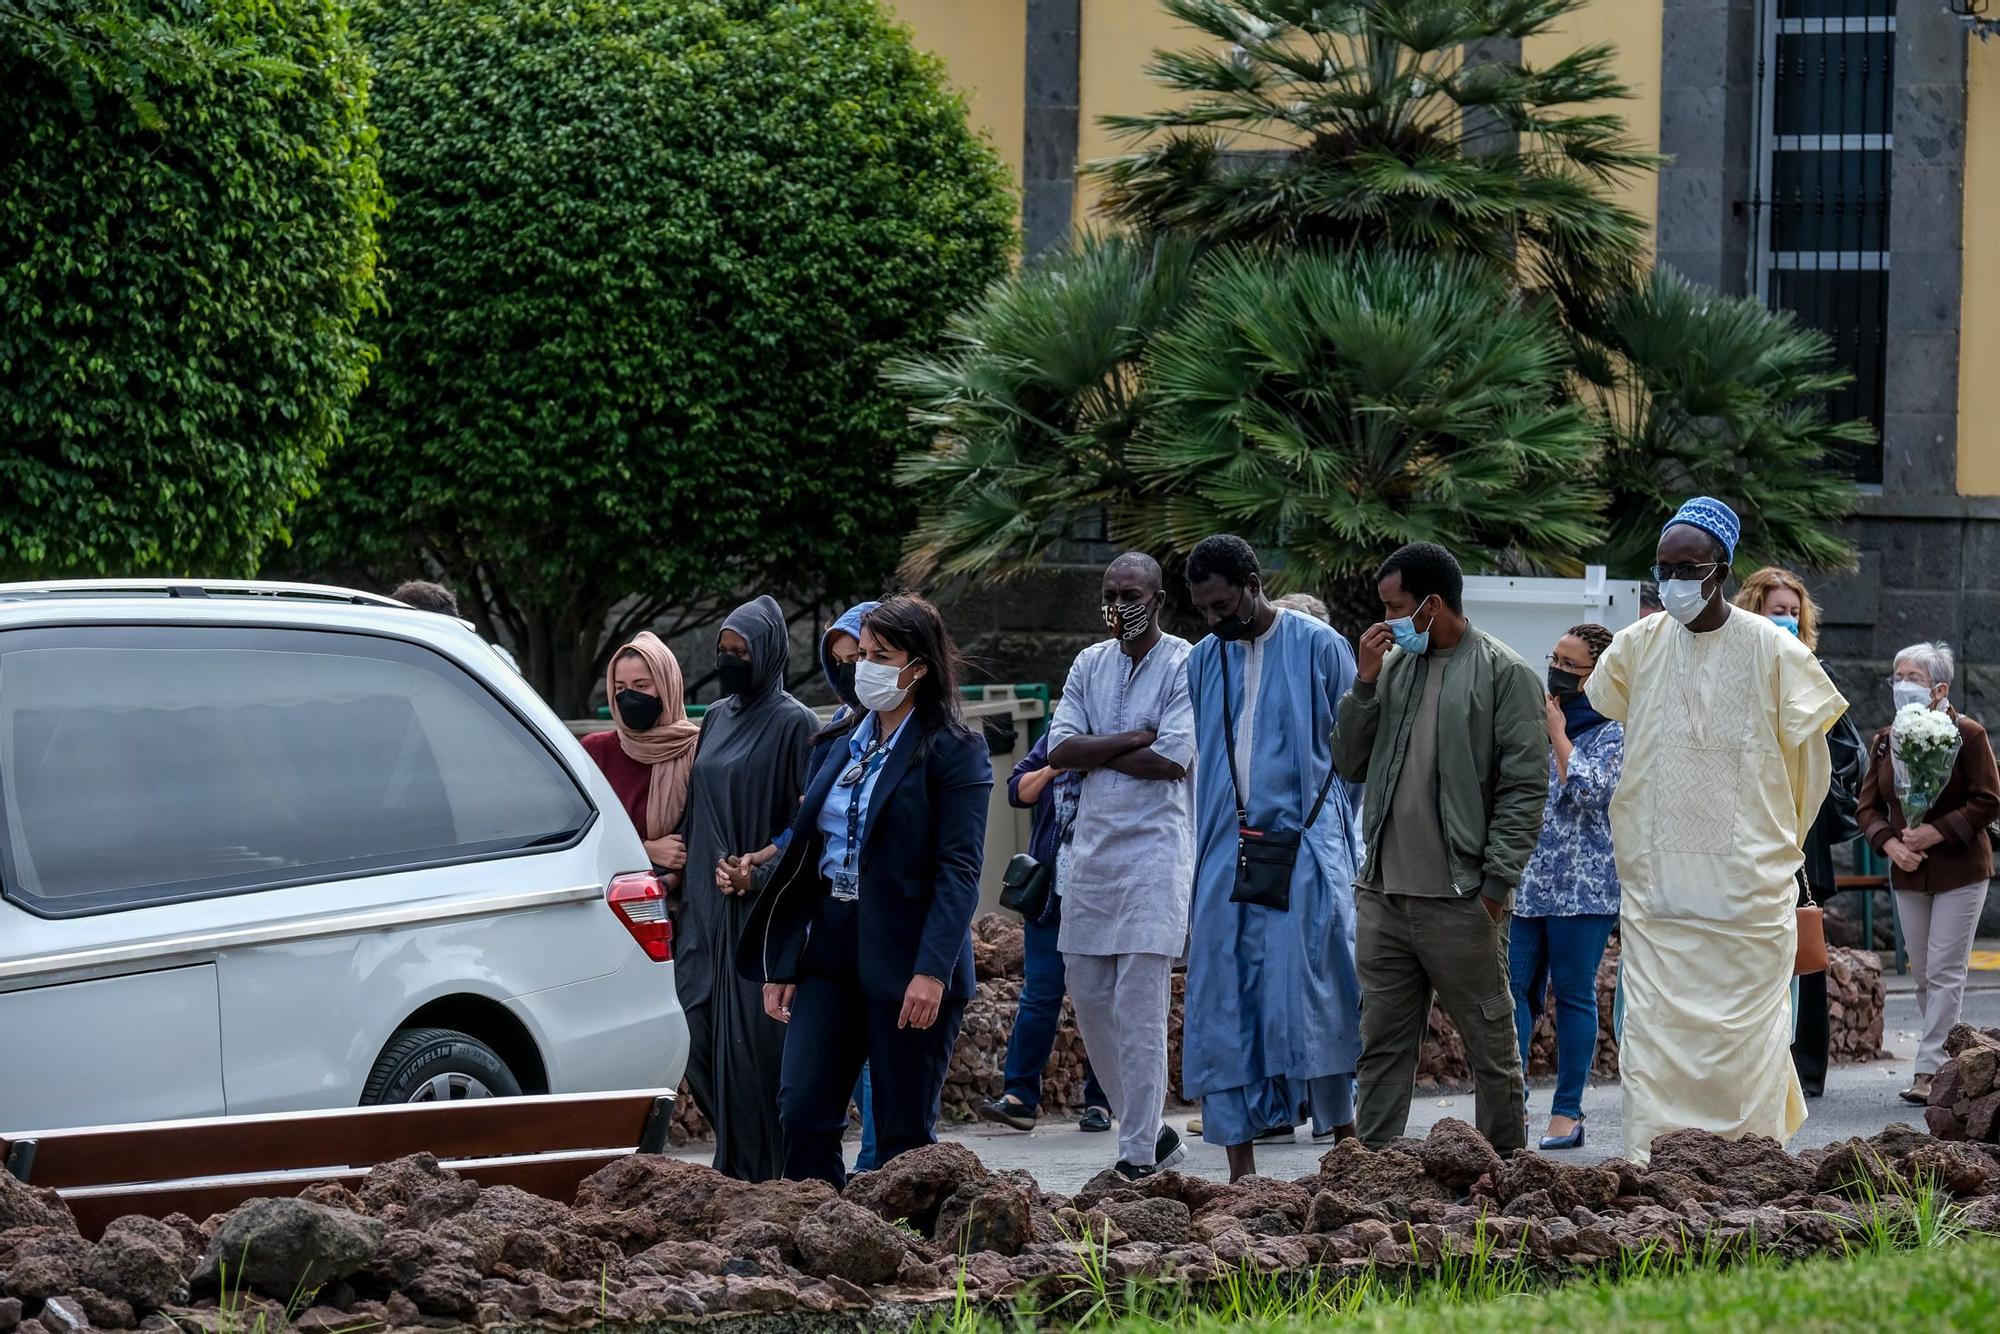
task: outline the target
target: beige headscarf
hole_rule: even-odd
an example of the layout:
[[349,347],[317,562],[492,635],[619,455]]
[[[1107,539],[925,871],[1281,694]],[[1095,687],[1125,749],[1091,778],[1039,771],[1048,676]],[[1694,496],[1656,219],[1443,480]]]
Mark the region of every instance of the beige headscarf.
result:
[[[655,840],[676,830],[686,805],[689,776],[701,727],[686,717],[682,671],[673,652],[651,631],[642,631],[614,655],[607,667],[606,690],[613,721],[624,754],[635,761],[652,766],[643,837]],[[621,717],[617,702],[615,680],[617,660],[627,652],[636,653],[645,662],[659,690],[663,708],[661,718],[652,728],[642,732],[630,728]]]

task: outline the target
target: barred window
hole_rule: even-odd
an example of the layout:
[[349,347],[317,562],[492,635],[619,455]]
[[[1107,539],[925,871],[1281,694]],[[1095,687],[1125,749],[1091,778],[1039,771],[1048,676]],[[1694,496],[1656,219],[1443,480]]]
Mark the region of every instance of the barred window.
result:
[[[1835,419],[1863,418],[1881,432],[1884,413],[1884,370],[1890,266],[1889,206],[1896,0],[1765,0],[1758,65],[1761,131],[1753,205],[1757,245],[1756,278],[1760,295],[1772,308],[1793,311],[1803,325],[1822,331],[1832,342],[1835,362],[1855,378],[1829,398],[1828,410]],[[1859,482],[1878,483],[1882,478],[1881,449],[1875,446],[1853,451],[1838,463]]]

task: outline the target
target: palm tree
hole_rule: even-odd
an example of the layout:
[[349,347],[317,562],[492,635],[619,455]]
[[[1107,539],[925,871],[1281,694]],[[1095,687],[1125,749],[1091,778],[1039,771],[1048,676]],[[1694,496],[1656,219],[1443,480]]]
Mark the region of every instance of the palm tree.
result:
[[1159,54],[1148,71],[1178,97],[1172,110],[1105,121],[1139,143],[1132,152],[1089,168],[1105,185],[1109,216],[1143,231],[1168,230],[1212,240],[1285,244],[1312,242],[1471,254],[1511,268],[1518,260],[1532,285],[1559,295],[1601,293],[1624,281],[1643,262],[1644,222],[1609,198],[1607,188],[1655,168],[1661,159],[1632,143],[1619,116],[1582,107],[1630,95],[1611,72],[1612,48],[1591,46],[1541,68],[1467,53],[1498,50],[1558,26],[1582,0],[1164,0],[1169,13],[1214,41],[1210,48]]
[[1391,550],[1409,541],[1439,541],[1473,568],[1580,568],[1579,554],[1599,540],[1602,497],[1587,480],[1599,446],[1596,428],[1581,407],[1561,401],[1569,362],[1566,342],[1544,305],[1525,303],[1487,265],[1371,252],[1345,254],[1318,248],[1294,255],[1222,254],[1205,270],[1187,314],[1154,343],[1146,377],[1158,404],[1130,458],[1148,497],[1125,512],[1121,537],[1150,549],[1185,549],[1209,533],[1232,530],[1285,553],[1282,582],[1304,588],[1335,589],[1370,571]]
[[1116,235],[1086,238],[997,283],[946,327],[947,350],[936,355],[891,361],[885,377],[911,399],[913,419],[935,431],[931,449],[904,457],[897,479],[921,498],[922,514],[903,567],[903,576],[918,586],[940,575],[1002,577],[1038,565],[1047,549],[1085,515],[1113,509],[1139,486],[1126,461],[1126,451],[1151,402],[1139,361],[1152,338],[1183,307],[1189,294],[1196,248],[1186,240],[1164,237],[1148,241]]
[[923,514],[905,576],[1013,574],[1032,567],[1081,520],[1103,514],[1115,539],[1167,558],[1219,528],[1244,532],[1286,563],[1285,581],[1348,580],[1402,541],[1430,537],[1456,549],[1472,569],[1569,570],[1591,553],[1630,576],[1648,561],[1659,521],[1690,492],[1712,492],[1743,507],[1747,553],[1820,569],[1852,563],[1837,529],[1855,494],[1823,461],[1869,436],[1863,424],[1827,422],[1820,398],[1842,379],[1826,368],[1824,342],[1750,302],[1724,302],[1669,276],[1644,277],[1644,223],[1614,202],[1610,187],[1659,161],[1630,142],[1618,117],[1586,106],[1626,95],[1599,46],[1536,69],[1516,59],[1469,59],[1559,26],[1584,0],[1163,0],[1170,12],[1213,40],[1210,48],[1157,55],[1150,71],[1178,96],[1172,110],[1109,122],[1138,141],[1128,154],[1092,165],[1125,236],[1091,240],[997,286],[954,322],[950,349],[891,368],[936,443],[899,470]]
[[1848,382],[1847,374],[1829,368],[1829,340],[1751,299],[1724,298],[1662,269],[1606,306],[1604,343],[1579,362],[1608,444],[1598,473],[1611,498],[1608,539],[1596,556],[1616,569],[1641,569],[1654,551],[1660,519],[1690,494],[1711,494],[1730,500],[1744,521],[1739,564],[1789,564],[1810,569],[1852,569],[1854,552],[1834,527],[1853,510],[1855,487],[1827,464],[1875,439],[1866,422],[1828,420],[1824,396]]

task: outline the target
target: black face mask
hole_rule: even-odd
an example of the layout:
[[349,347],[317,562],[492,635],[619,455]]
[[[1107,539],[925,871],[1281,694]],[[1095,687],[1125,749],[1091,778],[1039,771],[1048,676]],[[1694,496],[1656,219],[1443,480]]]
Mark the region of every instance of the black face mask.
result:
[[629,729],[642,732],[649,730],[659,722],[663,712],[663,701],[657,697],[634,690],[626,689],[617,692],[616,700],[618,715]]
[[856,664],[852,662],[834,663],[833,671],[836,693],[842,701],[852,707],[859,707],[855,684],[856,674]]
[[743,656],[727,653],[718,653],[716,663],[720,688],[725,694],[735,696],[746,695],[751,689],[754,681],[751,663]]
[[1547,684],[1549,693],[1559,700],[1565,699],[1579,694],[1582,689],[1582,680],[1577,674],[1552,666],[1547,671]]
[[1210,628],[1216,638],[1224,642],[1235,642],[1253,638],[1255,631],[1255,620],[1242,615],[1242,599],[1248,596],[1247,592],[1239,598],[1237,611],[1216,621]]

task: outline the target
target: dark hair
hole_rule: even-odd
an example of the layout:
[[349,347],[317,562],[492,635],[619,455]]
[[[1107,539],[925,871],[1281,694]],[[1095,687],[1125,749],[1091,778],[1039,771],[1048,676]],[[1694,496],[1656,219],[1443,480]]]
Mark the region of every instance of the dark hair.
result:
[[1113,559],[1106,567],[1106,575],[1115,570],[1128,569],[1136,570],[1140,576],[1148,581],[1155,590],[1162,589],[1164,580],[1162,569],[1158,561],[1148,553],[1137,551],[1129,551]]
[[1420,602],[1434,595],[1439,597],[1453,614],[1462,614],[1463,572],[1457,560],[1448,550],[1434,543],[1412,543],[1404,546],[1391,555],[1376,571],[1373,581],[1378,584],[1392,573],[1398,574],[1403,590]]
[[[926,663],[926,674],[913,685],[914,716],[927,737],[943,731],[967,735],[958,687],[962,659],[936,606],[917,595],[901,594],[886,599],[862,618],[861,626],[889,647],[906,651],[912,660]],[[850,710],[846,716],[823,728],[814,743],[845,734],[859,724],[865,710]]]
[[1218,575],[1232,587],[1247,588],[1254,582],[1261,583],[1261,564],[1254,550],[1246,540],[1234,535],[1222,534],[1206,538],[1195,546],[1188,559],[1186,567],[1186,580],[1190,588]]
[[1584,623],[1572,627],[1565,633],[1582,641],[1590,651],[1593,665],[1611,645],[1613,638],[1612,632],[1605,627],[1595,623]]
[[456,617],[460,615],[457,599],[450,589],[438,583],[424,580],[410,580],[398,586],[390,596],[396,600],[420,610]]

